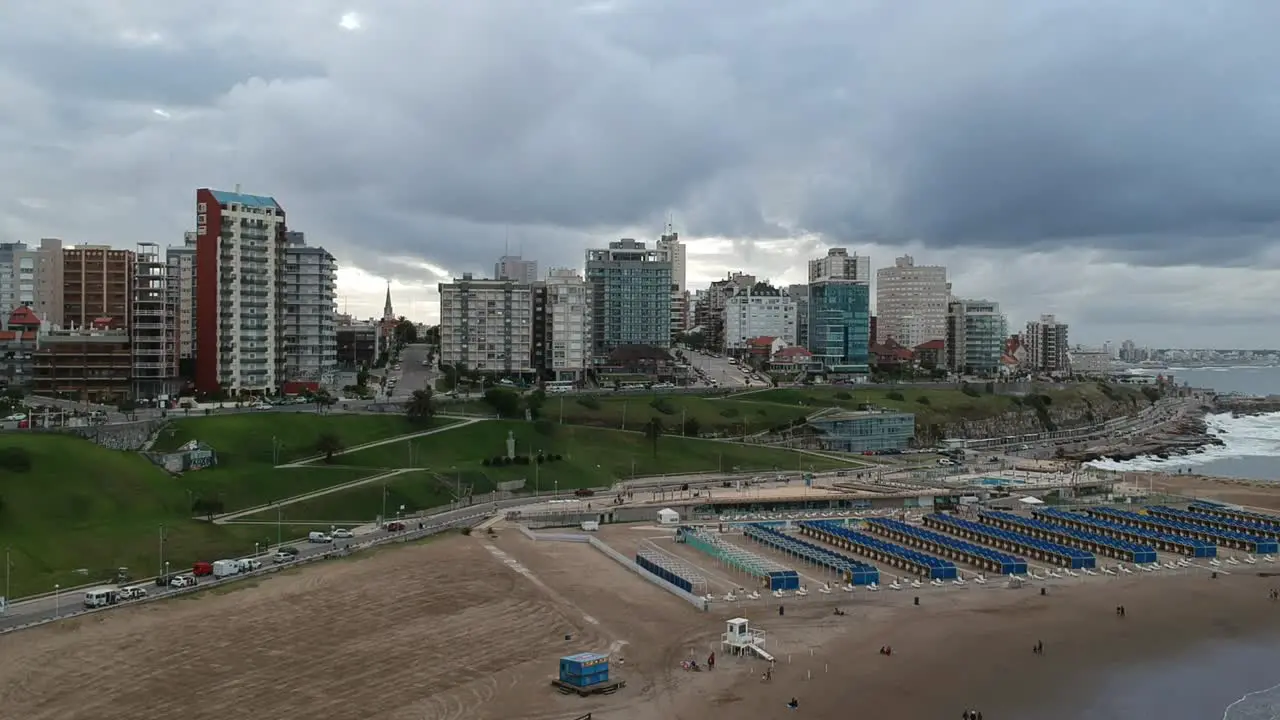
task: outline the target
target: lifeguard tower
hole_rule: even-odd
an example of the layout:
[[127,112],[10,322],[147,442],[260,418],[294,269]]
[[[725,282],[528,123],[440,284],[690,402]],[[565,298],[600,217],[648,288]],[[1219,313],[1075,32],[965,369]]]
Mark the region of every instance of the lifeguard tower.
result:
[[738,655],[752,653],[767,661],[771,662],[775,659],[764,648],[766,641],[765,631],[751,628],[747,618],[734,618],[726,621],[727,631],[722,634],[722,648],[728,648],[731,654]]

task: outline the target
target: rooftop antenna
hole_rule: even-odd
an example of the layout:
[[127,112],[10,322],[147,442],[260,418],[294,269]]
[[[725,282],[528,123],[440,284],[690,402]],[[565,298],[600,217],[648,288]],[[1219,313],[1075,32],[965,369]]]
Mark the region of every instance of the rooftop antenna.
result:
[[509,257],[509,225],[504,226],[504,257]]

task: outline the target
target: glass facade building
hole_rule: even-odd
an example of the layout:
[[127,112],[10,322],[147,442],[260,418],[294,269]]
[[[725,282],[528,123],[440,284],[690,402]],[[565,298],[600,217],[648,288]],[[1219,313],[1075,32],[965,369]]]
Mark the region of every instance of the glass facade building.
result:
[[848,280],[829,280],[809,284],[808,315],[809,350],[827,371],[841,373],[869,373],[870,307],[870,286],[863,282]]
[[910,413],[865,411],[867,412],[843,412],[811,419],[808,424],[817,431],[821,447],[825,450],[854,453],[894,449],[899,450],[908,448],[915,433],[915,416]]
[[673,273],[669,254],[665,251],[647,250],[644,244],[633,239],[623,239],[609,244],[608,249],[587,250],[585,280],[588,287],[591,310],[591,353],[599,359],[623,345],[642,345],[669,349],[671,342],[671,305]]

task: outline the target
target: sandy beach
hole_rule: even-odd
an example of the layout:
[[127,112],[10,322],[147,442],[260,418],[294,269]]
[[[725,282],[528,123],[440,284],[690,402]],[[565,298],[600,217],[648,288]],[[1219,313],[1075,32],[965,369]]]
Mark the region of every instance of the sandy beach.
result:
[[[1052,581],[1043,596],[1036,586],[1010,590],[997,580],[987,585],[855,593],[715,604],[705,613],[647,583],[584,543],[532,542],[510,527],[500,527],[495,537],[457,536],[290,572],[252,586],[93,615],[0,638],[0,720],[137,717],[172,711],[190,719],[222,718],[250,706],[263,717],[310,719],[321,716],[405,719],[565,720],[591,711],[608,720],[732,717],[748,720],[794,717],[784,704],[794,696],[807,717],[955,718],[967,707],[981,709],[986,718],[1074,719],[1072,708],[1121,670],[1196,650],[1201,644],[1264,638],[1280,630],[1280,603],[1268,598],[1280,579],[1256,575],[1279,565],[1242,565],[1211,579],[1209,567]],[[560,656],[587,650],[613,652],[615,675],[628,683],[617,695],[588,698],[558,695],[548,686]],[[718,646],[725,619],[741,615],[766,632],[777,663],[771,681],[762,681],[763,660],[728,656]],[[654,536],[656,528],[618,526],[600,535],[624,551],[628,537]],[[719,658],[714,672],[686,672],[679,663],[690,656],[702,662],[713,649]],[[1243,692],[1222,688],[1218,712]],[[1045,645],[1043,656],[1031,653],[1037,640]]]

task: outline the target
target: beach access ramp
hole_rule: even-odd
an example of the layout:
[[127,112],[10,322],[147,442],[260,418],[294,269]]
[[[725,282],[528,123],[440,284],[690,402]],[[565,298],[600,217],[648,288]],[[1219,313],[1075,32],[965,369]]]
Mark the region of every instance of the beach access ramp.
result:
[[762,648],[754,644],[752,645],[746,645],[747,649],[753,652],[762,659],[768,662],[774,662],[774,657]]

